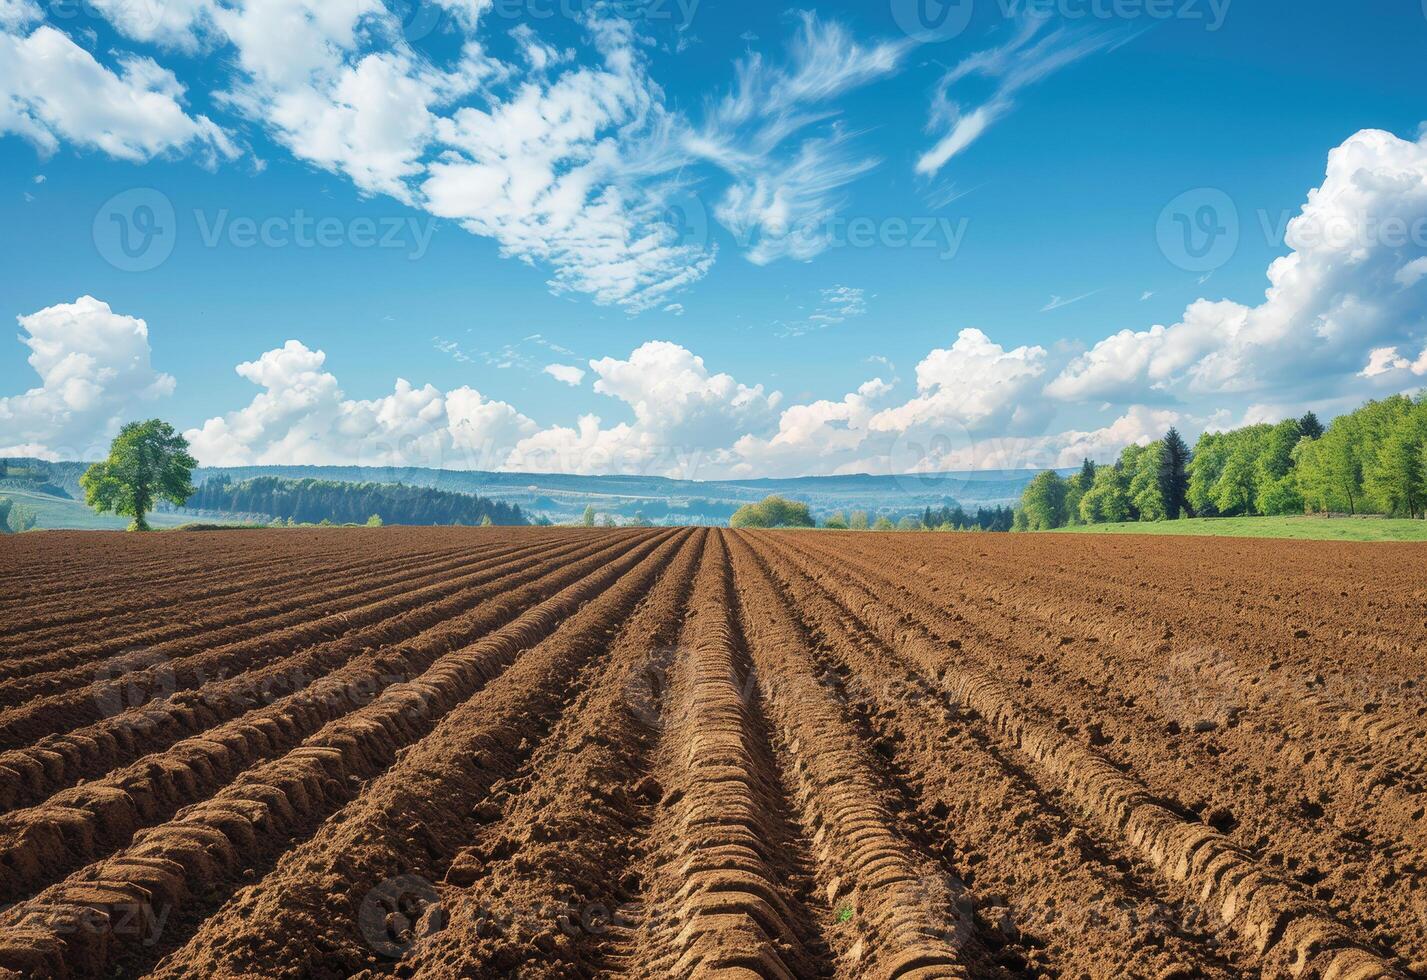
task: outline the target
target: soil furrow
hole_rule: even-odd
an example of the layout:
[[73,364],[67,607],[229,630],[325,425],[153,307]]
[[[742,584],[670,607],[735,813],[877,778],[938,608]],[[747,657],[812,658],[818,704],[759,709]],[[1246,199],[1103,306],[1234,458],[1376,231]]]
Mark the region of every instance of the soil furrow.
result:
[[[65,692],[111,681],[124,683],[136,691],[143,682],[136,676],[157,663],[165,667],[164,683],[175,689],[197,686],[210,676],[223,676],[231,662],[239,669],[264,666],[264,659],[279,655],[281,648],[265,641],[272,635],[288,629],[297,636],[331,637],[333,629],[344,631],[349,620],[371,615],[377,602],[398,601],[424,587],[442,588],[468,568],[478,570],[505,557],[459,558],[433,566],[419,565],[384,574],[350,578],[336,588],[330,580],[248,611],[248,615],[212,631],[181,631],[179,637],[147,647],[139,636],[117,649],[131,651],[107,660],[84,662],[115,651],[113,643],[72,646],[69,657],[79,661],[73,666],[0,682],[0,704],[10,710],[0,711],[0,731],[13,719],[26,717],[23,709],[33,710],[46,701],[62,703]],[[207,658],[191,668],[184,660],[197,654]]]
[[[1090,628],[1082,620],[1045,633],[1009,602],[984,610],[959,605],[954,624],[940,613],[928,585],[899,581],[896,589],[906,595],[914,614],[941,642],[961,642],[961,655],[978,659],[991,674],[1018,686],[1025,704],[1068,733],[1086,732],[1106,759],[1140,779],[1151,792],[1236,839],[1377,945],[1400,950],[1410,961],[1427,955],[1421,897],[1411,888],[1425,862],[1422,791],[1380,762],[1346,754],[1332,726],[1311,725],[1312,716],[1276,707],[1281,672],[1265,671],[1254,687],[1201,686],[1183,674],[1186,659],[1158,634],[1160,647],[1144,656],[1115,642],[1079,641]],[[859,564],[845,556],[836,557],[845,567]]]
[[972,888],[980,937],[1015,969],[1066,976],[1161,976],[1180,968],[1202,977],[1231,977],[1243,974],[1245,965],[1227,960],[1205,912],[1186,895],[1164,893],[1154,884],[1152,867],[1095,843],[1079,820],[999,750],[976,717],[959,711],[936,689],[895,657],[821,580],[828,573],[783,550],[779,542],[766,542],[765,555],[802,615],[826,647],[826,687],[844,693],[863,738],[884,754],[948,866]]
[[424,602],[444,598],[453,592],[452,575],[422,575],[374,588],[355,586],[341,590],[348,595],[342,599],[294,611],[283,618],[284,627],[261,635],[214,647],[198,637],[146,651],[147,665],[114,678],[93,679],[93,673],[81,668],[69,673],[75,685],[57,694],[34,698],[26,703],[0,711],[0,750],[21,747],[37,739],[101,719],[117,705],[136,707],[152,700],[281,662],[303,647],[334,640]]
[[827,975],[818,925],[808,914],[818,903],[803,901],[789,883],[797,881],[798,867],[786,850],[791,834],[788,809],[758,716],[758,704],[746,651],[738,645],[731,574],[722,534],[699,573],[681,641],[676,686],[671,691],[656,775],[664,794],[650,834],[655,846],[640,867],[644,890],[626,948],[611,952],[618,975],[644,979],[703,976],[797,978]]
[[[254,764],[292,750],[328,722],[366,706],[390,687],[415,680],[444,654],[502,626],[569,583],[574,575],[553,573],[546,579],[520,588],[513,577],[502,578],[486,591],[492,598],[468,614],[449,619],[397,645],[385,645],[314,681],[301,691],[177,743],[161,754],[151,755],[100,779],[50,797],[40,806],[0,816],[0,901],[12,901],[84,864],[126,845],[138,829],[168,820],[180,807],[202,800]],[[593,572],[599,563],[586,561],[571,570]]]
[[1118,769],[1097,752],[1041,720],[1021,705],[1021,695],[983,670],[967,666],[948,656],[949,649],[900,611],[896,599],[885,594],[876,596],[853,586],[860,595],[853,601],[859,616],[887,643],[938,684],[947,696],[977,712],[1091,814],[1106,832],[1118,835],[1138,849],[1168,880],[1185,885],[1261,958],[1266,973],[1304,977],[1398,977],[1399,970],[1289,882],[1262,865],[1222,833],[1167,807],[1136,778]]
[[[215,603],[208,597],[191,599],[175,596],[155,604],[155,608],[124,614],[96,613],[84,625],[81,644],[75,624],[47,628],[42,634],[12,638],[7,645],[7,658],[0,666],[0,677],[6,680],[60,667],[80,656],[91,660],[109,650],[121,650],[218,629],[254,619],[257,614],[276,614],[292,606],[271,604],[270,595],[283,594],[284,600],[320,598],[311,589],[314,583],[397,575],[410,569],[457,567],[461,561],[485,560],[499,552],[514,553],[520,546],[501,549],[469,550],[438,556],[430,555],[408,556],[396,560],[373,562],[357,558],[347,563],[306,567],[295,571],[269,569],[254,578],[254,583]],[[92,654],[74,648],[88,648]]]
[[707,536],[702,531],[688,541],[616,638],[592,680],[520,771],[492,786],[491,799],[477,808],[484,823],[462,847],[434,885],[445,920],[442,928],[398,947],[375,972],[400,976],[506,975],[534,962],[548,976],[591,973],[601,944],[626,921],[640,886],[630,869],[636,844],[661,796],[657,781],[649,777],[647,754],[656,742],[658,682],[652,690],[647,682],[674,646]]
[[[366,850],[398,842],[419,852],[450,829],[454,798],[430,782],[438,768],[471,777],[462,760],[516,747],[502,743],[540,713],[536,708],[542,694],[548,699],[555,675],[525,691],[508,680],[517,653],[527,649],[514,673],[528,680],[549,637],[563,625],[610,608],[609,589],[624,597],[633,581],[620,590],[620,578],[638,565],[647,579],[676,542],[663,535],[643,538],[634,548],[474,645],[446,656],[420,679],[391,688],[369,706],[332,723],[288,755],[252,770],[217,796],[187,810],[171,823],[142,832],[130,847],[9,910],[0,920],[0,964],[15,970],[43,970],[58,978],[100,976],[126,957],[150,957],[138,937],[117,930],[118,917],[133,905],[179,913],[190,919],[235,885],[255,854],[285,851],[293,831],[333,812],[357,794],[361,783],[391,769],[381,782],[413,807],[447,808],[447,818],[394,826],[386,819],[391,809],[370,804],[381,791],[366,786],[356,814],[346,810],[311,842],[296,849],[282,864],[331,840],[355,832]],[[326,901],[306,906],[294,895],[285,895],[281,906],[268,915],[239,916],[258,931],[284,929],[307,910],[319,932],[336,924]],[[241,976],[246,968],[233,942],[219,964],[186,969],[176,975]],[[306,976],[292,948],[273,960],[258,955],[263,976]],[[362,834],[360,810],[374,810],[383,821],[380,833]],[[65,925],[75,915],[94,917],[107,925],[97,930],[70,930]],[[455,722],[484,714],[493,707],[498,718],[481,718],[481,739]],[[365,863],[348,851],[329,874]],[[569,645],[594,645],[588,631],[578,630]],[[308,949],[330,968],[332,951]],[[453,730],[467,745],[450,744]]]
[[7,810],[36,803],[79,780],[98,777],[143,755],[162,750],[185,736],[196,734],[299,691],[356,658],[396,674],[401,670],[380,652],[448,620],[456,620],[498,596],[508,603],[524,601],[521,586],[547,578],[563,587],[603,559],[607,551],[624,547],[630,542],[602,543],[594,538],[570,554],[553,556],[538,564],[520,561],[492,567],[464,583],[463,590],[446,600],[417,604],[329,643],[309,647],[271,667],[128,708],[122,698],[106,704],[103,720],[43,739],[32,747],[0,753],[0,808]]
[[400,942],[414,926],[421,933],[442,923],[430,908],[410,922],[398,924],[396,904],[414,886],[421,895],[477,828],[479,804],[489,801],[493,784],[511,775],[536,750],[571,701],[577,682],[619,633],[620,626],[693,531],[648,538],[564,597],[560,609],[548,605],[504,635],[476,644],[508,666],[482,686],[476,683],[432,732],[400,755],[393,767],[365,787],[358,798],[324,823],[315,836],[288,852],[258,884],[239,893],[154,971],[154,977],[268,977],[348,976],[378,961],[389,942]]
[[[238,601],[239,608],[213,618],[193,618],[177,608],[164,612],[164,623],[155,623],[150,613],[142,628],[119,635],[91,640],[88,630],[81,640],[72,629],[65,629],[69,637],[64,647],[43,653],[19,655],[0,666],[0,702],[9,705],[62,688],[62,683],[78,675],[120,677],[131,664],[141,667],[156,649],[171,658],[205,640],[210,645],[240,641],[281,627],[294,619],[293,612],[358,591],[332,589],[332,582],[360,582],[365,587],[426,577],[436,573],[448,572],[518,554],[538,554],[538,546],[528,549],[505,549],[479,553],[473,552],[434,563],[423,560],[398,563],[387,567],[353,566],[362,574],[304,572],[297,580],[301,589],[285,592],[278,581],[266,592],[284,596],[280,602],[249,596]],[[191,640],[185,647],[178,641]]]
[[883,765],[860,739],[816,669],[806,637],[765,569],[739,535],[729,535],[741,608],[760,691],[792,760],[804,825],[812,829],[819,883],[842,921],[829,940],[840,955],[840,976],[924,979],[998,975],[986,950],[975,936],[974,908],[967,888],[902,832],[891,793],[879,773]]

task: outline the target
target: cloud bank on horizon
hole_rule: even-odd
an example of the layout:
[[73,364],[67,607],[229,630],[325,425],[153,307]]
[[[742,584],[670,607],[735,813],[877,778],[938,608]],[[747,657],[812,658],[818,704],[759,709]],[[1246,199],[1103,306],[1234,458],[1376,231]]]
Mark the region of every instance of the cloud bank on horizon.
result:
[[[914,39],[860,39],[845,24],[799,12],[777,59],[750,52],[733,62],[731,83],[692,111],[672,102],[652,73],[648,40],[631,21],[588,14],[579,23],[580,47],[555,45],[524,23],[506,31],[512,50],[498,57],[488,41],[491,0],[436,0],[459,42],[439,60],[416,48],[399,16],[378,0],[90,0],[122,38],[153,53],[93,52],[49,22],[34,0],[0,0],[0,133],[22,136],[46,156],[66,147],[135,165],[186,156],[211,169],[256,156],[248,135],[255,129],[298,160],[497,243],[501,256],[549,270],[551,291],[629,312],[685,312],[674,296],[694,290],[720,257],[708,240],[690,240],[669,216],[695,179],[749,263],[810,262],[826,251],[848,187],[883,166],[929,181],[1010,116],[1035,85],[1075,63],[1123,45],[1127,33],[1018,20],[1004,39],[948,67],[930,93],[925,134],[932,144],[894,165],[877,157],[841,119],[841,100],[904,70],[920,46]],[[1330,150],[1324,176],[1285,231],[1286,254],[1269,265],[1263,302],[1199,298],[1172,324],[1135,324],[1078,345],[1013,344],[968,324],[944,324],[944,342],[920,356],[911,393],[886,371],[835,397],[788,399],[762,378],[731,376],[686,343],[658,339],[583,361],[566,355],[540,369],[554,383],[592,392],[600,409],[555,422],[468,385],[445,390],[396,378],[389,393],[356,398],[327,367],[326,354],[296,337],[235,367],[257,390],[247,405],[225,406],[186,433],[204,465],[344,463],[704,477],[1066,466],[1156,438],[1171,424],[1190,433],[1270,416],[1277,407],[1413,388],[1427,375],[1427,244],[1393,230],[1427,227],[1427,132],[1415,139],[1364,129]],[[87,295],[17,316],[38,386],[0,400],[0,453],[62,458],[95,456],[126,417],[158,413],[179,380],[155,369],[144,313]],[[795,337],[866,315],[869,298],[862,287],[835,286],[779,336]],[[232,65],[197,113],[190,88],[164,61],[202,56]],[[1067,407],[1104,405],[1115,417],[1097,428],[1061,424]],[[1206,408],[1228,394],[1254,403],[1241,418]],[[990,92],[970,101],[962,93],[969,82],[985,82]]]
[[[389,395],[351,399],[325,365],[325,354],[295,339],[237,367],[238,374],[261,389],[251,401],[185,433],[205,465],[356,464],[705,477],[1070,466],[1085,456],[1106,459],[1125,445],[1155,439],[1171,424],[1193,432],[1244,421],[1221,414],[1195,417],[1175,395],[1235,392],[1263,398],[1248,420],[1271,416],[1273,402],[1311,379],[1366,379],[1378,386],[1408,387],[1427,373],[1421,255],[1410,254],[1391,236],[1367,230],[1427,223],[1427,135],[1414,142],[1379,131],[1363,131],[1330,152],[1325,178],[1287,229],[1292,251],[1269,266],[1266,296],[1258,306],[1201,298],[1174,324],[1117,332],[1073,357],[1032,345],[1007,349],[976,328],[962,328],[948,346],[929,351],[915,368],[915,395],[897,400],[888,379],[874,376],[841,398],[784,405],[783,395],[712,370],[697,353],[670,341],[647,341],[628,354],[545,368],[555,379],[574,386],[593,376],[593,390],[631,420],[608,423],[597,413],[582,414],[573,424],[542,426],[516,406],[487,398],[471,386],[444,391],[398,379]],[[174,379],[153,370],[146,323],[88,296],[19,318],[41,386],[0,402],[0,425],[12,440],[0,453],[56,456],[66,449],[92,455],[126,414],[147,410],[174,388]],[[1112,424],[1092,431],[1053,431],[1058,404],[1088,400],[1125,406]]]

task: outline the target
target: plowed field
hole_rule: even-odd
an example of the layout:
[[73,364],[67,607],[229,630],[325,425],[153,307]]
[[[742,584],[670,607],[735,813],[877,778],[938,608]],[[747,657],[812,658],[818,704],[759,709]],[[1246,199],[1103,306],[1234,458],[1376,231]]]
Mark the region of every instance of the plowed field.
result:
[[0,977],[319,978],[366,977],[1091,978],[1300,977],[1359,980],[1427,973],[1427,548],[1205,539],[650,530],[389,528],[370,530],[19,536],[0,540]]

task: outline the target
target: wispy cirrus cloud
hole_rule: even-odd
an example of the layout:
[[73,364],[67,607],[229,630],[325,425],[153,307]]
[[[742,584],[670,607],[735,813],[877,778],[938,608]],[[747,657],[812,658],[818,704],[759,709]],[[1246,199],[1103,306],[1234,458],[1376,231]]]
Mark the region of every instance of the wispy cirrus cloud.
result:
[[1059,295],[1053,295],[1048,303],[1039,310],[1042,314],[1073,305],[1098,294],[1102,290],[1095,290],[1078,296],[1066,298]]
[[[967,149],[1014,109],[1019,92],[1092,54],[1118,47],[1134,36],[1121,31],[1055,26],[1052,17],[1023,13],[1016,23],[1014,36],[1007,43],[969,55],[943,75],[935,88],[926,131],[938,137],[936,143],[919,157],[915,168],[919,176],[935,177],[950,160]],[[954,90],[970,76],[992,80],[992,93],[978,104],[968,106],[955,97]]]
[[684,146],[692,155],[724,170],[734,179],[715,207],[715,217],[734,235],[750,261],[763,266],[782,258],[809,259],[829,246],[828,222],[843,207],[842,189],[878,165],[877,158],[853,152],[853,135],[837,119],[833,99],[896,72],[914,42],[903,40],[862,44],[842,25],[802,11],[784,63],[776,66],[754,52],[735,64],[735,83],[723,97],[709,104],[703,124],[684,139]]

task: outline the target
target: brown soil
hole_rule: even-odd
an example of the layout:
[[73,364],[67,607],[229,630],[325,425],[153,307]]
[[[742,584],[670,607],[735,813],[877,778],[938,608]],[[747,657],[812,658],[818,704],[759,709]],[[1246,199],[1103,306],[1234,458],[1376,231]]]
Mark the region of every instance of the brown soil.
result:
[[0,539],[0,544],[0,977],[321,978],[1095,978],[1296,977],[1349,980],[1427,975],[1427,548],[1195,539],[633,530],[391,529],[157,535],[49,534]]

